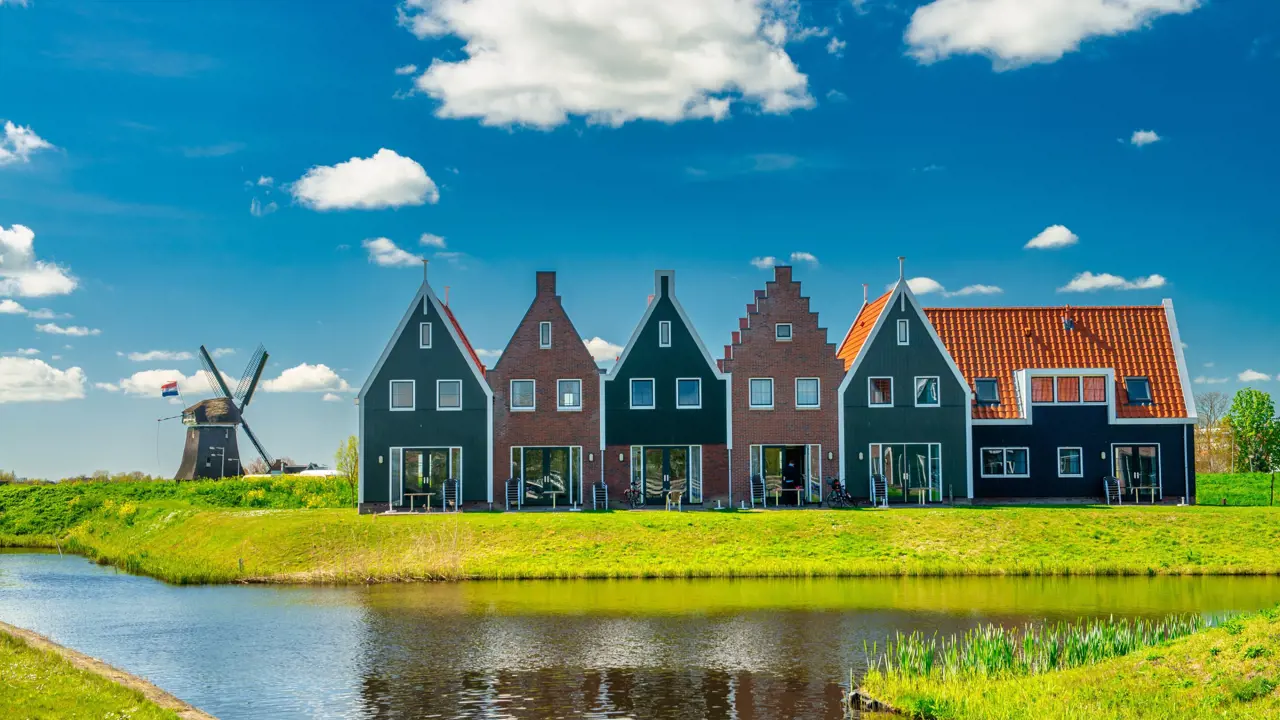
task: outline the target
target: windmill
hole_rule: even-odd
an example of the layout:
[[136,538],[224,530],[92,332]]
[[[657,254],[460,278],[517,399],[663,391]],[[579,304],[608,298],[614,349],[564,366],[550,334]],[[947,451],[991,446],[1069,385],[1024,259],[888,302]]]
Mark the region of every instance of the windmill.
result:
[[237,442],[237,427],[242,428],[267,466],[271,467],[274,461],[251,430],[244,418],[244,413],[262,376],[269,355],[260,344],[251,357],[233,393],[217,368],[206,348],[202,345],[199,352],[204,374],[215,397],[198,402],[182,411],[182,423],[188,426],[183,457],[175,480],[192,480],[200,478],[215,478],[243,474]]

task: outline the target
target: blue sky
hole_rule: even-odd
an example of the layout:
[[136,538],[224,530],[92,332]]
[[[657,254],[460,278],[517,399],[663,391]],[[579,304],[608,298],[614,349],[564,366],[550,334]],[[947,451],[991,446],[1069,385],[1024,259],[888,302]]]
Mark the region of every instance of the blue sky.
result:
[[[534,270],[555,269],[566,306],[584,338],[622,345],[639,319],[657,267],[676,269],[679,295],[713,353],[726,343],[753,291],[796,252],[797,274],[836,343],[857,310],[864,281],[877,291],[896,278],[898,254],[930,305],[1154,304],[1173,297],[1197,392],[1276,382],[1280,367],[1275,273],[1280,257],[1277,120],[1280,94],[1280,7],[1269,1],[938,0],[931,2],[736,0],[301,2],[82,3],[2,0],[0,4],[0,440],[0,465],[26,476],[58,477],[102,468],[171,474],[181,453],[182,427],[155,420],[181,410],[160,398],[157,378],[195,376],[197,346],[235,350],[218,360],[235,377],[259,341],[272,353],[267,385],[248,410],[253,426],[273,454],[324,462],[356,424],[354,397],[422,278],[413,256],[429,256],[433,287],[450,286],[451,304],[477,348],[501,351],[532,297]],[[201,396],[202,381],[183,382],[187,401]]]

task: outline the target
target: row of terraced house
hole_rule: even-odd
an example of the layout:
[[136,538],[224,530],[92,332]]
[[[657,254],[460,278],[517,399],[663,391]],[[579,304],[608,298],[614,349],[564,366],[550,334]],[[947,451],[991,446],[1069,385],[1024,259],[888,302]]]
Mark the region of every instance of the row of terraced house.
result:
[[821,503],[834,477],[856,498],[881,502],[975,502],[1101,498],[1105,478],[1119,478],[1154,501],[1194,501],[1193,429],[1196,415],[1172,301],[1157,306],[925,308],[902,277],[879,298],[867,297],[839,345],[833,345],[789,267],[778,266],[764,288],[756,291],[720,357],[713,357],[678,300],[674,271],[656,271],[654,293],[620,356],[607,372],[598,367],[561,303],[554,272],[537,272],[533,301],[492,370],[484,367],[450,307],[424,281],[359,393],[361,511],[441,504],[450,486],[462,507],[593,506],[607,487],[610,504],[619,505],[627,489],[639,489],[647,503],[662,505],[675,496],[686,506],[741,507],[762,483],[775,492],[786,475],[802,504]]

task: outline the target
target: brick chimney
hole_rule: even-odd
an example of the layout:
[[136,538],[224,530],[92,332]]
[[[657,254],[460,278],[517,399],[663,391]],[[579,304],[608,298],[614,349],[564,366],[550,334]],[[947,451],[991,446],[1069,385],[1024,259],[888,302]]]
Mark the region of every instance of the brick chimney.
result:
[[536,294],[539,296],[556,296],[556,273],[553,271],[538,271],[536,274]]

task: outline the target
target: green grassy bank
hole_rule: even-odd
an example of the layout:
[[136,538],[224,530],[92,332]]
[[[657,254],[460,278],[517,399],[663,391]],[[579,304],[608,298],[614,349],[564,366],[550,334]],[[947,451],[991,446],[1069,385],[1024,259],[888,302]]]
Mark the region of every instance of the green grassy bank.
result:
[[1280,717],[1280,611],[1274,609],[1251,616],[1235,619],[1219,627],[1091,665],[1038,675],[979,677],[967,675],[945,680],[939,677],[906,677],[895,673],[871,672],[862,680],[864,693],[910,716],[950,720],[1106,718],[1271,718]]
[[1197,475],[1197,500],[1200,505],[1255,506],[1268,506],[1275,503],[1273,475],[1268,473],[1219,473]]

